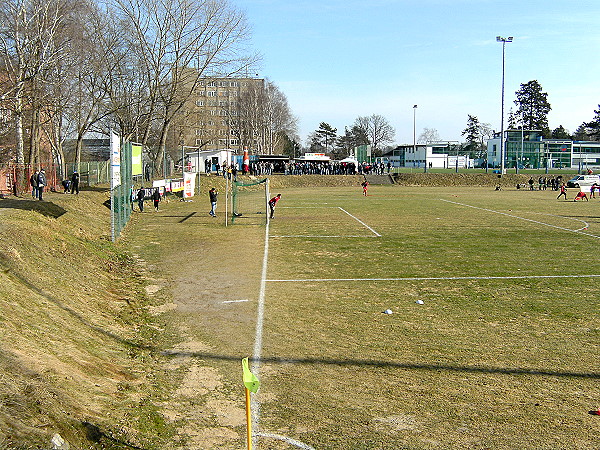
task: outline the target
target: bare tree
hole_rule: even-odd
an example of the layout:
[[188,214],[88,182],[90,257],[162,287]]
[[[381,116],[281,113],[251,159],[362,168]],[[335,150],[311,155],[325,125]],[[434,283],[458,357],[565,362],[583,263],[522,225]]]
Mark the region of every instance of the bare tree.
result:
[[[11,109],[16,139],[16,162],[21,165],[25,162],[24,127],[25,112],[32,107],[32,93],[37,91],[41,86],[46,72],[50,71],[62,55],[67,42],[58,38],[58,32],[63,23],[68,8],[65,2],[58,0],[6,0],[0,4],[0,55],[6,78],[0,93],[0,101]],[[40,119],[33,119],[37,128]],[[34,104],[35,109],[39,112],[39,105]],[[34,96],[35,101],[39,101],[39,96]]]
[[169,128],[178,114],[206,76],[229,76],[239,73],[255,62],[255,58],[247,56],[242,48],[248,37],[249,33],[244,14],[232,7],[227,1],[203,0],[192,2],[185,0],[116,0],[123,16],[129,20],[133,30],[131,45],[133,50],[137,52],[145,74],[150,102],[148,112],[151,118],[148,122],[141,142],[147,144],[153,119],[157,121],[160,130],[155,155],[155,169],[160,168],[163,164]]
[[374,151],[378,151],[384,145],[393,142],[395,134],[395,130],[383,116],[375,114],[371,116],[365,117],[357,117],[353,126],[353,132],[358,136],[366,137],[368,144],[372,146]]
[[280,153],[282,151],[286,136],[294,136],[297,132],[297,120],[291,112],[285,94],[272,82],[267,80],[265,84],[263,111],[263,124],[261,132],[261,136],[265,153],[270,154]]
[[426,144],[434,142],[438,142],[441,139],[437,130],[433,128],[424,128],[417,140],[417,142],[422,144]]

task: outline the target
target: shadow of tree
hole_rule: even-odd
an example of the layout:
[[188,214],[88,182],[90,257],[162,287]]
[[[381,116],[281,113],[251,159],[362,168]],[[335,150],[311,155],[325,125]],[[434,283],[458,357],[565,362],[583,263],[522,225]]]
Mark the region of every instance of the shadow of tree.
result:
[[30,211],[34,211],[49,217],[57,218],[68,212],[64,208],[51,202],[32,200],[2,199],[4,200],[0,200],[0,208],[15,209],[20,209]]
[[[455,365],[439,363],[420,364],[362,359],[349,359],[305,358],[260,357],[261,362],[277,364],[287,364],[292,363],[306,365],[322,365],[345,366],[360,368],[362,367],[393,368],[422,371],[441,371],[475,373],[491,373],[511,375],[530,375],[554,377],[581,378],[587,378],[600,379],[600,372],[575,372],[555,370],[542,368],[506,367]],[[199,352],[190,352],[170,350],[161,351],[161,355],[171,358],[184,356],[204,359],[225,360],[241,360],[241,356],[223,355]],[[256,361],[253,357],[249,361]]]

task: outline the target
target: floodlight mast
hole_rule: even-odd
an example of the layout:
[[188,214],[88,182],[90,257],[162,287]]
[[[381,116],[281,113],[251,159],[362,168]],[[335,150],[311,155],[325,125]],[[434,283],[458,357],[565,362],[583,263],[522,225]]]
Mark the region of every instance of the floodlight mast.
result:
[[513,37],[507,37],[497,36],[496,39],[497,42],[502,42],[502,77],[501,100],[501,147],[500,151],[501,169],[500,173],[504,175],[505,167],[505,159],[504,126],[504,95],[505,73],[505,44],[513,41]]

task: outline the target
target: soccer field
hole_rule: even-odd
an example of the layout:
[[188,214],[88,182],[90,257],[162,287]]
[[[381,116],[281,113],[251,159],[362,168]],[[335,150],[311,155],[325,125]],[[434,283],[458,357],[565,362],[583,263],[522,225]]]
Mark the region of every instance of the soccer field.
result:
[[261,379],[262,388],[254,398],[255,422],[259,448],[377,449],[420,448],[595,448],[599,445],[600,417],[589,414],[600,407],[600,322],[598,318],[600,266],[597,250],[600,239],[600,201],[580,202],[557,201],[555,191],[495,191],[489,188],[432,188],[371,186],[367,198],[356,188],[284,189],[274,217],[266,229],[261,288],[258,301],[253,369]]

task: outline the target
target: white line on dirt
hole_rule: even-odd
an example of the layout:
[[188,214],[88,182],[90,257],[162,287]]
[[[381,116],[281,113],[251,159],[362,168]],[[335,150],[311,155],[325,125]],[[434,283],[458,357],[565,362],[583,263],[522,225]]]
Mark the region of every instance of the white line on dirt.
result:
[[226,304],[229,303],[234,303],[249,302],[249,300],[247,299],[240,299],[242,300],[237,300],[223,301],[222,303]]
[[421,277],[389,278],[337,278],[315,279],[267,279],[266,282],[347,282],[384,281],[441,281],[464,280],[499,280],[522,279],[549,279],[572,278],[600,278],[600,274],[584,274],[582,275],[534,275],[512,276],[469,276],[447,277]]
[[380,237],[382,236],[373,229],[362,221],[344,209],[340,207],[339,208],[339,209],[357,221],[372,232],[375,236]]
[[271,438],[283,441],[291,445],[293,445],[299,448],[307,450],[316,450],[312,446],[303,443],[294,439],[279,435],[275,434],[267,433],[257,433],[258,436],[267,437],[267,438]]
[[521,217],[503,212],[475,206],[449,200],[443,199],[439,199],[442,201],[462,206],[494,213],[534,223],[570,232],[584,235],[598,239],[600,239],[600,236],[599,236],[579,230],[575,230],[546,223],[538,221],[531,219]]

